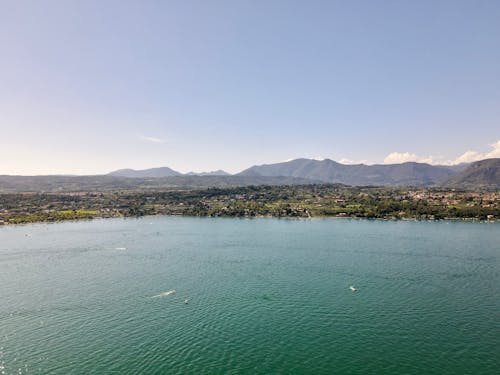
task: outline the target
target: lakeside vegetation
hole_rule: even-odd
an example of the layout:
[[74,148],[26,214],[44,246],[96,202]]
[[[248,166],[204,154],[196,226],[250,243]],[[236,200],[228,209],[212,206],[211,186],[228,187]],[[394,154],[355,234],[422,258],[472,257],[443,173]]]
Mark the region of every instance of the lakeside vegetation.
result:
[[401,220],[407,219],[428,220],[451,219],[500,220],[500,191],[479,192],[463,191],[441,188],[398,188],[376,187],[350,187],[342,185],[323,184],[321,185],[275,186],[253,186],[234,188],[212,188],[199,190],[146,192],[142,191],[126,192],[35,193],[16,193],[0,194],[0,224],[12,224],[83,219],[121,217],[138,217],[148,215],[178,215],[224,217],[335,217],[370,218]]

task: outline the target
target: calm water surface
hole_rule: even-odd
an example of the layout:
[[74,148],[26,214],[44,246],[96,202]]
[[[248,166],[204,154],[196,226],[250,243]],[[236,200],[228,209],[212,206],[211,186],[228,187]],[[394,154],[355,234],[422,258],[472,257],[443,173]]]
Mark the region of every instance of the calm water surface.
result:
[[[124,220],[120,219],[7,227],[0,228],[0,374],[500,374],[500,224],[444,222],[393,222],[350,220],[208,219],[160,217]],[[150,298],[173,288],[178,293],[156,298]],[[358,288],[357,292],[349,291],[350,284]]]

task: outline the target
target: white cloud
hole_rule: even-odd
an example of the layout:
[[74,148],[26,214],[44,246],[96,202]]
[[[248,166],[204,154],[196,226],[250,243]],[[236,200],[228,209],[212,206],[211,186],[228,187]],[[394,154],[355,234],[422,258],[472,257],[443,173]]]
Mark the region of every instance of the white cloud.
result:
[[490,145],[494,149],[486,154],[482,154],[478,152],[469,150],[454,160],[453,164],[472,162],[485,159],[492,158],[500,158],[500,140]]
[[412,161],[416,161],[420,158],[415,154],[414,154],[407,152],[403,153],[397,152],[393,152],[386,156],[384,160],[384,164],[394,164],[408,162]]
[[346,158],[343,158],[338,161],[338,162],[342,164],[373,164],[366,160],[354,160]]
[[467,163],[472,162],[483,159],[482,155],[479,153],[475,151],[466,151],[466,152],[457,158],[453,161],[454,164]]
[[[325,158],[321,156],[317,156],[310,158],[311,160],[322,161],[326,159],[327,158]],[[291,158],[285,160],[285,162],[287,162],[298,159],[303,158],[303,156],[299,156]]]
[[[490,158],[500,158],[500,139],[498,141],[490,145],[492,148],[491,152],[482,153],[475,151],[469,150],[454,159],[447,159],[439,155],[432,155],[422,156],[409,152],[392,152],[385,157],[383,161],[384,164],[398,164],[408,162],[412,162],[425,163],[433,165],[454,165],[462,163],[467,163]],[[341,158],[338,162],[342,164],[360,164],[371,165],[375,163],[368,160],[357,160],[346,158]],[[325,160],[325,157],[321,156],[316,156],[311,159],[319,161]],[[286,162],[296,159],[297,158],[291,158],[286,160]]]
[[165,140],[159,138],[146,136],[140,136],[141,139],[148,142],[157,143],[165,143]]
[[500,140],[490,145],[494,149],[489,153],[487,155],[488,158],[500,158]]
[[490,145],[494,149],[487,153],[481,153],[476,151],[470,150],[467,151],[453,160],[446,160],[441,157],[429,156],[423,157],[413,153],[405,152],[393,152],[386,156],[384,160],[384,164],[395,164],[413,161],[423,163],[445,165],[453,165],[463,163],[467,163],[490,158],[500,158],[500,140]]
[[421,157],[415,154],[407,152],[403,153],[398,152],[394,152],[388,155],[387,155],[383,162],[385,164],[393,164],[409,162],[415,162],[431,164],[441,164],[443,163],[440,159],[433,156]]

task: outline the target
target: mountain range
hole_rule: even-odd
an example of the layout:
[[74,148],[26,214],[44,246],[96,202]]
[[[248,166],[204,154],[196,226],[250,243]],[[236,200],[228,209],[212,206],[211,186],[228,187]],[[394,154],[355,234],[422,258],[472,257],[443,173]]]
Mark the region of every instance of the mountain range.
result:
[[500,189],[500,158],[493,159],[487,159],[472,163],[460,173],[459,173],[443,182],[447,186],[468,189]]
[[110,176],[126,177],[135,178],[160,178],[176,176],[230,176],[230,174],[220,169],[215,171],[207,172],[189,172],[185,174],[176,171],[168,167],[160,167],[158,168],[153,168],[140,170],[128,169],[122,169],[114,171],[107,174]]
[[31,192],[134,190],[189,189],[212,187],[230,187],[254,185],[288,185],[322,183],[336,183],[357,186],[411,186],[415,187],[438,186],[466,189],[500,189],[500,158],[483,160],[469,164],[463,164],[451,166],[439,166],[413,162],[398,164],[376,165],[346,165],[331,160],[297,159],[281,163],[252,166],[233,176],[221,170],[207,172],[183,174],[167,167],[155,168],[142,170],[124,169],[114,171],[106,175],[86,176],[0,176],[0,192]]
[[247,176],[288,176],[312,179],[330,183],[340,183],[350,185],[405,186],[425,186],[436,185],[457,173],[455,169],[445,166],[435,166],[423,163],[409,162],[400,164],[370,165],[359,164],[355,165],[345,165],[326,158],[322,161],[307,159],[296,159],[288,162],[251,167],[237,174]]
[[[436,186],[442,185],[469,188],[477,186],[481,188],[491,188],[500,187],[499,171],[500,159],[489,159],[469,164],[447,165],[432,165],[424,163],[412,162],[397,164],[386,164],[372,165],[358,164],[352,165],[342,164],[329,159],[320,160],[300,158],[285,162],[253,166],[238,173],[234,176],[254,177],[280,177],[297,178],[328,183],[338,183],[359,186]],[[143,178],[182,176],[183,174],[166,167],[141,170],[126,169],[110,172],[112,176]],[[198,173],[190,172],[183,176],[231,176],[226,171],[218,170],[219,171]]]

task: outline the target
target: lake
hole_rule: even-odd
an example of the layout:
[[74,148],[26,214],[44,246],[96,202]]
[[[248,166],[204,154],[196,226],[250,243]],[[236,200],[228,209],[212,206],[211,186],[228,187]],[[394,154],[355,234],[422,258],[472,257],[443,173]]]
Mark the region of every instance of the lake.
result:
[[[147,217],[140,219],[116,219],[0,227],[0,374],[441,374],[498,374],[500,366],[500,223],[412,222],[328,219],[297,220],[275,219],[230,219],[167,217]],[[177,293],[160,296],[171,289]]]

